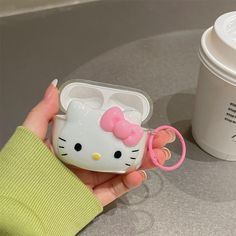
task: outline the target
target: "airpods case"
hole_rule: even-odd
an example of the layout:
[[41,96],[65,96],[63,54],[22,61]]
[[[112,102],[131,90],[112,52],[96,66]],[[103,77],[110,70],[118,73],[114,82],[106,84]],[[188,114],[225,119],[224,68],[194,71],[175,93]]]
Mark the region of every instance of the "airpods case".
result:
[[[60,108],[66,114],[59,114],[55,116],[53,124],[52,137],[54,150],[59,159],[64,162],[84,169],[101,172],[124,173],[139,168],[142,163],[143,156],[149,145],[149,150],[153,160],[157,166],[159,165],[152,149],[152,137],[149,130],[141,127],[151,116],[152,112],[152,102],[148,95],[141,91],[125,87],[80,80],[66,82],[60,89]],[[185,154],[183,154],[178,165],[182,164]]]

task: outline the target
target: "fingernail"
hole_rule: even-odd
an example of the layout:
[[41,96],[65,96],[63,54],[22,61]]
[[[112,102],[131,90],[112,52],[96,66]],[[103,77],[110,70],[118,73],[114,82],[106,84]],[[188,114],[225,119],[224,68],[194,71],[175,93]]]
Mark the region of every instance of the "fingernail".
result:
[[165,157],[167,161],[168,160],[171,158],[171,152],[168,148],[164,147],[160,149],[165,153]]
[[140,170],[139,173],[141,174],[143,181],[143,182],[147,180],[148,178],[147,174],[144,170]]
[[57,87],[58,81],[58,79],[54,79],[51,83],[54,87]]
[[170,136],[169,142],[167,143],[171,143],[175,141],[176,139],[176,135],[174,131],[170,129],[166,129],[166,130]]
[[59,79],[54,79],[50,84],[47,89],[45,93],[44,98],[45,100],[49,100],[51,97],[53,93],[53,89],[57,86],[58,80]]

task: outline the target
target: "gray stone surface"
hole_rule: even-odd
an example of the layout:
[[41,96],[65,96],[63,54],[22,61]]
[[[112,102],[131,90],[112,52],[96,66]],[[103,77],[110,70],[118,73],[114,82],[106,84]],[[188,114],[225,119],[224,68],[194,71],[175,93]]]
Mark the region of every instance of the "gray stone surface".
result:
[[[236,163],[226,162],[211,157],[200,149],[195,143],[191,135],[191,121],[199,63],[197,56],[197,50],[202,30],[193,30],[189,31],[180,31],[142,39],[119,47],[99,56],[81,67],[65,79],[81,78],[91,80],[96,76],[96,80],[136,87],[147,91],[150,95],[154,102],[154,113],[149,123],[149,127],[155,127],[161,124],[171,124],[178,128],[185,136],[188,149],[186,162],[178,171],[168,173],[158,170],[149,171],[149,180],[140,188],[128,194],[109,207],[105,213],[99,217],[80,234],[83,235],[214,235],[235,235],[236,193],[235,179],[236,175]],[[177,144],[170,147],[173,152],[173,159],[177,158],[179,148]]]
[[[47,11],[4,18],[0,18],[0,103],[1,107],[0,112],[0,147],[4,144],[14,130],[16,126],[22,122],[26,114],[42,95],[44,90],[53,78],[57,77],[61,80],[85,63],[99,55],[109,50],[136,40],[166,33],[184,30],[201,29],[208,27],[212,24],[216,17],[225,12],[230,11],[236,7],[236,1],[211,0],[207,1],[160,0],[156,1],[151,0],[141,1],[115,1],[100,1]],[[110,78],[114,80],[117,75],[112,74]],[[92,79],[96,80],[96,76]]]
[[30,12],[34,12],[51,9],[54,9],[67,6],[71,6],[75,5],[90,2],[94,0],[19,0],[1,0],[0,3],[0,17],[6,17],[15,15],[20,14],[25,14]]
[[[236,1],[182,1],[137,1],[123,2],[123,1],[92,3],[58,12],[50,12],[38,15],[32,15],[2,20],[0,26],[0,63],[0,87],[3,115],[1,119],[5,125],[0,137],[3,144],[17,124],[21,122],[29,109],[37,102],[47,84],[55,77],[59,77],[61,83],[69,79],[76,78],[93,80],[131,86],[145,90],[152,97],[154,104],[154,113],[148,125],[152,127],[168,123],[178,128],[184,135],[188,147],[187,158],[183,166],[179,170],[169,173],[158,170],[149,171],[149,180],[139,188],[127,194],[106,208],[104,213],[98,217],[82,231],[80,235],[98,236],[103,235],[153,235],[170,236],[174,235],[193,236],[204,235],[225,236],[236,235],[236,187],[234,177],[236,178],[236,162],[221,161],[210,156],[198,147],[191,136],[191,122],[199,63],[197,56],[197,51],[201,34],[204,28],[210,26],[217,15],[236,7]],[[179,149],[178,143],[170,146],[174,161],[178,155]]]

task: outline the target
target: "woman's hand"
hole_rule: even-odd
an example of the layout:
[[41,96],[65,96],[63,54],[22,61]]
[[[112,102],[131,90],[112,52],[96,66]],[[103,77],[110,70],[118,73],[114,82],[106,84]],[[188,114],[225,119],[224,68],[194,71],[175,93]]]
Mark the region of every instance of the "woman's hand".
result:
[[[143,181],[145,181],[147,177],[145,169],[155,168],[149,156],[145,156],[143,163],[139,170],[134,171],[123,175],[108,173],[103,173],[90,171],[82,169],[70,165],[66,165],[72,172],[78,176],[81,181],[91,189],[96,196],[101,202],[103,206],[107,205],[125,193],[132,189],[141,185]],[[47,89],[43,98],[31,111],[22,125],[29,129],[41,139],[42,139],[52,152],[53,151],[52,146],[48,139],[45,141],[48,125],[52,119],[57,113],[59,109],[58,98],[57,80],[54,80]],[[158,133],[155,138],[153,143],[154,149],[158,157],[158,161],[162,164],[171,157],[171,152],[164,146],[168,143],[172,143],[175,139],[175,134],[170,130],[163,130]]]

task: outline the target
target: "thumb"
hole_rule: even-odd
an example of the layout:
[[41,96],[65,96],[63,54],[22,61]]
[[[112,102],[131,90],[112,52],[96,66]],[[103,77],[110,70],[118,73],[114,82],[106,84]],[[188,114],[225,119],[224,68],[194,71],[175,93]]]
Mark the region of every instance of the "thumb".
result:
[[53,116],[57,113],[59,109],[58,100],[58,90],[56,86],[57,86],[58,80],[56,79],[52,81],[52,82],[47,89],[43,98],[31,111],[28,115],[26,119],[22,125],[30,130],[39,137],[39,138],[44,139],[46,135],[48,127],[48,123],[52,120]]

